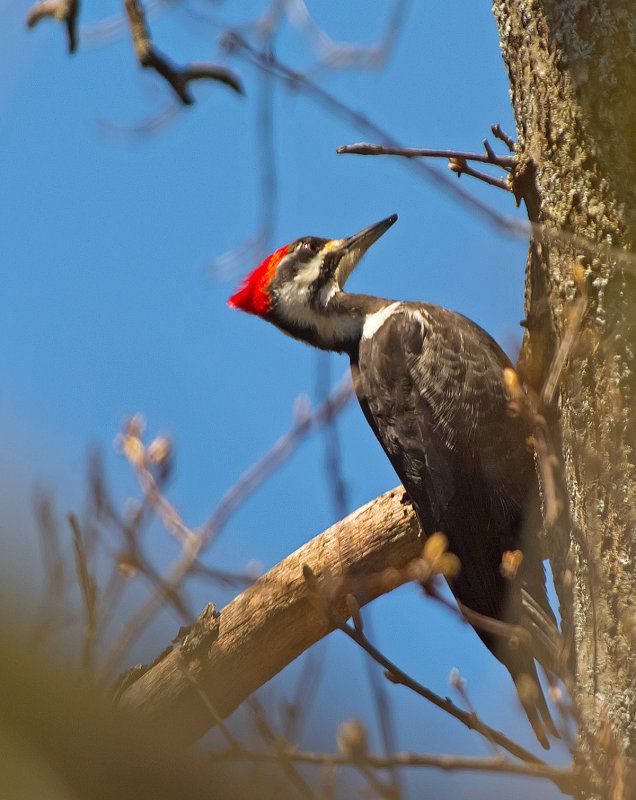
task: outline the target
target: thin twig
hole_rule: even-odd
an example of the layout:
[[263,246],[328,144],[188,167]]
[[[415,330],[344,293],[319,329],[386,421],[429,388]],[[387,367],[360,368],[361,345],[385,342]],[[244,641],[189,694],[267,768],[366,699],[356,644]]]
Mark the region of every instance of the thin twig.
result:
[[[251,264],[260,263],[270,252],[278,205],[277,199],[278,191],[274,129],[274,80],[272,75],[264,71],[260,71],[256,94],[256,145],[258,154],[260,199],[259,208],[259,221],[257,231],[239,245],[215,258],[210,267],[221,280],[231,275],[246,263]],[[272,47],[273,30],[266,41]]]
[[456,174],[458,178],[465,174],[495,187],[509,192],[513,192],[512,186],[508,180],[501,178],[496,178],[480,171],[474,169],[468,165],[465,159],[450,159],[448,166],[450,170]]
[[178,665],[181,672],[191,684],[210,713],[211,717],[214,721],[215,726],[219,728],[229,745],[234,751],[239,752],[243,749],[241,743],[231,734],[224,721],[214,706],[209,696],[192,673],[187,667],[184,662]]
[[[145,498],[170,533],[182,544],[193,538],[194,534],[184,523],[175,507],[169,502],[163,493],[161,484],[165,483],[165,478],[171,472],[172,458],[172,444],[166,436],[159,436],[146,448],[141,440],[145,429],[145,421],[139,414],[125,421],[123,431],[116,440],[116,445],[126,457],[136,473]],[[133,523],[138,525],[143,514],[143,506],[137,514],[138,519]],[[128,534],[129,543],[135,548],[135,536]],[[121,526],[125,533],[128,526]]]
[[[484,758],[439,754],[425,754],[405,752],[398,752],[389,757],[380,755],[368,754],[364,756],[364,763],[375,769],[431,767],[447,771],[473,771],[491,773],[496,773],[543,778],[552,782],[566,794],[573,794],[581,779],[580,773],[576,769],[568,767],[555,767],[545,762],[535,763],[521,763],[501,757]],[[287,747],[283,754],[289,761],[312,765],[359,766],[359,759],[339,753],[327,754],[302,751]],[[238,749],[231,748],[223,751],[210,753],[212,760],[229,760],[242,759],[258,763],[276,763],[280,757],[278,753],[275,754],[242,748]]]
[[501,620],[482,614],[471,609],[458,600],[457,605],[461,614],[470,624],[473,628],[487,632],[516,643],[522,643],[529,648],[533,644],[529,631],[520,625],[505,622]]
[[[378,155],[392,155],[411,158],[429,157],[427,158],[461,159],[496,165],[505,169],[510,169],[515,165],[516,159],[512,156],[504,155],[498,156],[490,149],[484,154],[443,149],[393,147],[374,144],[359,143],[357,144],[340,146],[335,150],[339,154]],[[489,148],[485,139],[484,144]]]
[[[221,44],[230,52],[239,51],[252,63],[273,75],[291,90],[304,93],[304,95],[320,104],[336,117],[380,140],[384,145],[399,148],[403,146],[391,135],[361,112],[353,109],[310,80],[303,74],[289,67],[271,56],[254,47],[236,31],[229,31],[223,38]],[[446,175],[431,167],[424,161],[406,158],[403,162],[425,179],[432,182],[486,219],[502,232],[526,239],[531,231],[528,222],[501,214],[479,198],[460,186]]]
[[[337,520],[344,518],[348,512],[348,506],[347,487],[342,472],[341,449],[336,416],[334,416],[326,424],[324,430],[325,449],[324,458],[324,469],[330,492],[333,510]],[[331,354],[323,351],[317,351],[316,362],[316,397],[318,403],[328,402],[329,395],[331,388]]]
[[571,354],[577,340],[586,311],[588,302],[587,294],[583,291],[569,308],[570,312],[565,327],[565,331],[551,362],[541,393],[541,399],[545,406],[550,407],[554,399],[561,377],[563,369]]
[[529,763],[538,764],[545,764],[545,762],[499,731],[487,725],[481,721],[476,724],[474,715],[465,711],[457,706],[448,698],[443,698],[417,682],[392,662],[370,643],[364,634],[357,631],[345,622],[341,615],[333,608],[329,606],[328,611],[331,623],[344,633],[366,651],[369,655],[386,669],[390,680],[409,688],[436,706],[457,719],[468,728],[482,733],[487,730],[490,738],[500,746],[516,757]]
[[197,561],[193,566],[191,572],[205,577],[211,581],[231,587],[241,587],[245,588],[253,584],[259,575],[249,571],[239,572],[235,572],[207,566]]
[[90,675],[91,671],[97,632],[97,585],[95,579],[90,573],[88,567],[82,533],[76,514],[70,513],[67,518],[72,531],[78,583],[82,594],[86,618],[82,657],[82,668],[86,676]]
[[306,32],[306,38],[320,61],[307,71],[315,74],[321,68],[330,70],[339,69],[377,69],[382,67],[391,54],[399,37],[410,0],[395,0],[380,40],[378,44],[369,46],[344,42],[335,42],[318,24],[310,14],[304,0],[289,0],[283,4],[290,22],[302,32]]
[[553,356],[540,392],[538,396],[529,389],[524,393],[512,372],[507,376],[515,397],[514,406],[517,412],[524,414],[533,426],[532,442],[536,453],[538,469],[541,479],[544,521],[548,529],[552,528],[567,508],[568,504],[559,488],[562,483],[556,472],[560,467],[545,414],[553,404],[565,365],[572,354],[581,331],[588,305],[588,296],[584,270],[580,263],[576,263],[573,268],[576,296],[573,302],[566,306],[566,318],[562,338]]
[[[93,23],[85,24],[80,27],[80,33],[82,41],[84,47],[94,48],[101,48],[122,39],[129,31],[130,25],[128,15],[125,11],[102,18]],[[172,0],[146,0],[143,6],[146,19],[153,17],[165,6],[169,4]]]
[[285,774],[295,786],[303,795],[311,800],[318,800],[317,796],[306,781],[302,777],[291,761],[285,754],[287,743],[274,733],[267,719],[263,708],[258,700],[253,696],[248,702],[254,715],[257,729],[266,744],[273,746],[276,751],[276,756],[275,763],[279,764]]
[[68,587],[69,582],[66,570],[66,559],[62,552],[59,527],[54,511],[51,496],[41,491],[36,491],[34,499],[34,503],[38,533],[40,540],[46,583],[41,601],[36,623],[31,634],[31,640],[34,645],[40,645],[57,629],[61,629],[72,621],[70,614],[65,613]]
[[[135,463],[135,468],[141,471],[139,478],[142,488],[147,480],[147,489],[142,500],[132,512],[122,516],[115,507],[106,483],[101,460],[96,453],[92,453],[89,462],[89,500],[96,523],[105,522],[118,534],[123,536],[125,551],[112,554],[116,562],[103,594],[100,624],[102,628],[106,627],[113,615],[121,598],[121,586],[126,570],[142,574],[150,583],[159,588],[181,617],[187,622],[195,618],[177,589],[167,587],[161,576],[140,548],[143,531],[151,521],[153,512],[162,518],[167,528],[174,522],[178,527],[172,532],[178,537],[185,534],[179,526],[180,520],[177,512],[165,499],[163,492],[171,471],[171,449],[169,440],[164,437],[158,437],[146,452],[143,447],[135,448],[136,457],[131,461],[138,461],[141,454],[141,463]],[[118,440],[125,447],[127,433]],[[150,454],[154,460],[153,464],[148,463]],[[155,466],[156,474],[150,469]]]
[[297,741],[308,718],[317,695],[324,664],[327,640],[318,643],[305,653],[303,665],[290,701],[284,698],[281,704],[282,729],[287,740]]
[[[369,682],[385,757],[390,757],[396,750],[396,738],[394,717],[387,686],[379,674],[377,669],[378,665],[371,659],[365,657],[365,665]],[[398,768],[391,770],[392,796],[399,799],[403,793]],[[367,613],[365,621],[366,629],[372,631],[370,618]],[[358,606],[356,616],[360,622],[360,630],[362,630],[361,610]]]
[[147,139],[158,134],[180,115],[183,105],[176,99],[170,98],[159,112],[153,112],[135,123],[130,124],[117,122],[100,116],[96,120],[104,134],[113,141],[121,140],[128,141],[134,138]]
[[[292,455],[307,436],[319,429],[334,415],[338,413],[349,403],[353,396],[353,388],[348,376],[330,395],[327,401],[313,411],[306,409],[298,414],[289,432],[276,442],[269,452],[246,472],[232,488],[227,491],[206,523],[196,533],[192,532],[182,543],[181,553],[163,583],[163,587],[174,590],[180,586],[183,579],[192,569],[204,551],[218,536],[233,513]],[[101,674],[107,678],[141,630],[145,629],[164,605],[164,592],[155,592],[127,623],[113,644],[102,665]]]
[[313,411],[308,408],[304,399],[297,403],[297,414],[290,431],[278,440],[268,453],[248,470],[231,489],[226,492],[213,513],[199,532],[205,547],[216,539],[230,517],[260,485],[292,455],[306,436],[323,428],[333,417],[341,412],[353,398],[353,388],[348,372],[323,403]]
[[491,737],[487,726],[483,726],[481,721],[467,691],[467,682],[455,667],[451,672],[449,679],[449,683],[453,686],[466,705],[471,714],[473,714],[476,723],[481,726],[480,731],[486,740],[491,750],[494,757],[501,758],[502,754],[496,743]]
[[516,148],[516,143],[514,139],[503,131],[499,123],[495,124],[492,124],[491,127],[492,134],[498,139],[504,142],[510,151],[514,153]]
[[545,417],[537,412],[531,414],[534,428],[531,442],[535,450],[538,468],[541,479],[541,487],[543,503],[543,514],[545,526],[548,531],[552,530],[568,505],[562,498],[559,489],[559,482],[555,470],[560,469],[560,463],[557,457]]
[[[423,161],[415,159],[405,159],[401,162],[406,164],[422,178],[437,185],[487,221],[502,233],[524,239],[533,236],[541,243],[554,244],[569,243],[590,257],[595,258],[602,256],[613,259],[619,268],[636,272],[636,255],[607,243],[595,241],[588,237],[560,229],[555,231],[548,226],[538,222],[531,222],[502,214]],[[383,141],[384,145],[399,148],[401,144],[364,114],[350,107],[317,85],[300,72],[294,70],[272,56],[255,48],[235,30],[228,31],[221,41],[221,45],[230,52],[238,51],[259,68],[273,75],[292,91],[304,93],[306,97],[320,104],[336,117],[346,122],[356,129],[366,130],[370,135]],[[514,152],[514,141],[500,130],[498,125],[492,128],[494,135],[503,141]]]

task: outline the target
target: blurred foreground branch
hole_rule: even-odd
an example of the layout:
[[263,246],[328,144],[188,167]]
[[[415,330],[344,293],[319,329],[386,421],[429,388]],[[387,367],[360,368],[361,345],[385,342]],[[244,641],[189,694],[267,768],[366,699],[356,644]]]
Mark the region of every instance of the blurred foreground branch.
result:
[[271,476],[295,451],[306,436],[322,427],[348,404],[354,394],[349,378],[337,385],[321,405],[312,410],[304,398],[297,400],[293,425],[289,431],[226,492],[205,524],[193,532],[181,520],[176,510],[162,494],[152,473],[159,465],[153,455],[156,449],[162,454],[169,452],[163,444],[155,448],[157,440],[146,449],[142,441],[143,423],[139,418],[130,419],[118,443],[137,473],[146,497],[182,544],[181,552],[160,587],[138,610],[123,628],[102,664],[101,675],[108,677],[126,651],[142,630],[147,627],[164,605],[167,592],[177,592],[185,577],[198,569],[200,556],[216,539],[231,516],[261,484]]
[[[557,767],[543,763],[524,763],[514,762],[501,757],[481,758],[442,754],[429,754],[398,752],[389,757],[366,753],[358,758],[339,753],[327,754],[301,751],[293,748],[287,748],[282,752],[286,758],[293,762],[301,764],[347,766],[363,763],[375,769],[389,769],[395,766],[408,767],[432,767],[447,771],[474,771],[515,775],[524,775],[537,778],[544,778],[560,786],[573,787],[577,775],[569,768]],[[229,749],[211,754],[212,760],[245,760],[257,763],[276,763],[280,758],[279,754],[244,749]]]

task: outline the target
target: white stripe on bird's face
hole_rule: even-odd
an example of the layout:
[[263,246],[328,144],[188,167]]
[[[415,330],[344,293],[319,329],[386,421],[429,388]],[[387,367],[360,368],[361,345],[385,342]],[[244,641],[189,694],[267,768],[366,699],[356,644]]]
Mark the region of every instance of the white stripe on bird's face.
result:
[[294,276],[291,282],[291,287],[300,293],[316,280],[319,276],[323,261],[322,257],[322,253],[317,253],[311,260],[302,266]]

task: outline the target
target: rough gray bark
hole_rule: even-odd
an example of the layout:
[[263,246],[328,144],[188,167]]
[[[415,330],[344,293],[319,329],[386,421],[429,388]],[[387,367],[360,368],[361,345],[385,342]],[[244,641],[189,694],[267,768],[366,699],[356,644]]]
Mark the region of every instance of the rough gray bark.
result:
[[[529,251],[526,290],[527,332],[522,363],[531,382],[540,387],[554,350],[568,330],[569,309],[575,296],[574,263],[582,253],[589,305],[576,347],[563,373],[556,407],[572,526],[563,526],[549,537],[549,554],[565,620],[573,641],[575,670],[573,695],[579,720],[579,758],[593,763],[611,797],[628,796],[627,761],[636,758],[636,685],[635,630],[636,567],[635,548],[636,499],[636,420],[634,416],[636,331],[636,262],[628,263],[609,248],[632,251],[636,235],[636,185],[633,172],[636,161],[636,4],[631,0],[493,0],[503,56],[509,75],[522,165],[526,176],[524,196],[530,220],[541,225]],[[596,249],[585,247],[575,236],[585,236],[599,245]],[[542,236],[561,232],[562,237]]]

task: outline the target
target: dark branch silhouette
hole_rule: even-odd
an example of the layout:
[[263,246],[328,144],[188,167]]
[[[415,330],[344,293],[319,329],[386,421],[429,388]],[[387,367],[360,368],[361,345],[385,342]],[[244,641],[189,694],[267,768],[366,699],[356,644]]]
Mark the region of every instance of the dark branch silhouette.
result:
[[189,83],[196,80],[209,79],[223,83],[239,94],[244,94],[242,84],[239,78],[228,69],[222,66],[210,63],[192,63],[182,68],[176,67],[156,49],[151,39],[142,5],[138,0],[125,0],[125,8],[129,19],[132,38],[138,61],[142,67],[153,69],[169,83],[182,103],[187,106],[193,104],[194,100],[189,90]]
[[69,53],[74,53],[77,48],[77,32],[76,27],[80,4],[78,0],[43,0],[34,5],[29,11],[27,15],[27,26],[30,28],[34,27],[40,20],[46,17],[51,17],[56,20],[64,23],[66,27]]

